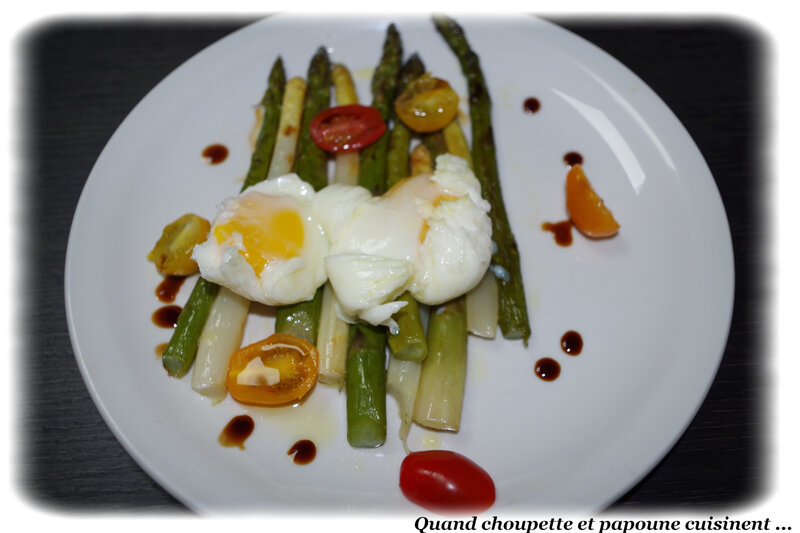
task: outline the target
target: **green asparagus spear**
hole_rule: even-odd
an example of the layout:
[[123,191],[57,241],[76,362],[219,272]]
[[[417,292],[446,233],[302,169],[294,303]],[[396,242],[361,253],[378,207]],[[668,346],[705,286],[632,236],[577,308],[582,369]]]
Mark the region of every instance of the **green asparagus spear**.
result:
[[449,152],[448,150],[444,135],[442,130],[438,130],[431,133],[427,133],[422,136],[422,142],[428,149],[431,157],[434,162],[438,156]]
[[289,334],[303,339],[316,345],[322,301],[322,288],[320,287],[315,293],[314,297],[310,300],[300,302],[293,304],[277,307],[276,314],[275,332]]
[[[407,439],[413,418],[416,399],[418,392],[423,361],[427,358],[428,344],[424,331],[420,331],[416,334],[425,339],[425,358],[416,360],[403,360],[395,354],[403,348],[393,347],[387,370],[387,392],[395,398],[399,409],[400,421],[399,437],[403,443],[404,448],[408,453]],[[422,143],[414,148],[410,162],[411,176],[432,173],[433,165],[428,149]],[[393,316],[398,323],[399,335],[405,331],[409,331],[409,326],[400,323],[406,319],[398,313]],[[410,316],[419,317],[419,309],[417,304],[417,311]],[[393,335],[389,335],[389,342],[391,348]],[[422,329],[421,320],[418,327]]]
[[346,373],[346,385],[347,439],[352,447],[378,447],[386,441],[386,381],[385,358],[386,338],[384,328],[358,323],[351,328],[351,338],[348,350]]
[[320,112],[328,108],[330,104],[331,84],[331,67],[328,55],[324,47],[320,47],[312,58],[307,75],[308,88],[303,112],[302,125],[298,141],[297,153],[294,170],[300,178],[312,185],[317,191],[326,186],[328,182],[327,171],[327,152],[318,147],[311,137],[310,130],[310,123]]
[[387,340],[393,356],[402,360],[422,361],[426,356],[428,351],[426,338],[418,303],[407,291],[396,300],[404,301],[408,304],[392,316],[399,326],[396,334],[387,333]]
[[[312,59],[308,70],[306,99],[303,110],[302,128],[299,137],[294,169],[298,176],[318,190],[327,185],[327,153],[316,145],[310,135],[310,122],[320,112],[329,107],[330,103],[331,67],[327,52],[321,46]],[[322,298],[322,287],[316,291],[312,300],[279,307],[276,312],[275,332],[294,335],[316,345]]]
[[282,60],[279,56],[273,65],[269,78],[268,87],[261,101],[263,112],[262,123],[253,153],[251,157],[251,164],[245,181],[242,187],[242,191],[266,178],[275,144],[277,130],[280,114],[280,108],[286,82],[286,78]]
[[[387,189],[392,187],[403,178],[410,176],[409,149],[412,134],[410,129],[400,120],[395,120],[391,133],[387,157]],[[424,64],[415,52],[406,62],[400,70],[396,93],[400,94],[410,81],[424,74]]]
[[[373,76],[371,87],[373,97],[372,106],[379,110],[384,121],[388,123],[391,116],[396,90],[398,75],[402,61],[402,43],[394,23],[388,27],[381,60]],[[375,195],[379,195],[386,191],[386,182],[387,156],[390,133],[384,133],[379,140],[361,150],[361,157],[359,173],[359,184],[371,191]]]
[[196,356],[199,338],[208,316],[213,302],[219,290],[219,286],[202,278],[199,278],[187,302],[179,316],[175,330],[169,342],[162,355],[162,364],[170,376],[179,378],[184,376],[191,366]]
[[437,15],[434,19],[435,26],[459,60],[468,85],[473,144],[472,153],[475,174],[481,183],[484,197],[490,202],[494,241],[497,249],[492,258],[492,266],[498,280],[499,324],[504,336],[510,339],[522,339],[526,346],[531,333],[520,265],[520,259],[516,241],[511,230],[503,200],[498,173],[495,146],[491,118],[491,101],[477,55],[471,48],[461,27],[452,19]]
[[[182,311],[172,336],[162,355],[162,364],[171,376],[182,377],[192,365],[196,356],[199,338],[209,314],[214,298],[219,290],[219,286],[202,278],[199,278]],[[251,161],[251,166],[244,184],[242,190],[265,179],[276,137],[279,113],[285,84],[285,74],[282,61],[279,56],[274,63],[268,78],[268,85],[260,103],[265,107],[262,124]]]
[[[422,361],[427,354],[427,344],[419,310],[418,303],[407,293],[397,299],[408,302],[406,306],[393,316],[398,325],[398,334],[387,334],[387,340],[393,356],[400,359]],[[395,119],[390,139],[390,145],[387,157],[387,187],[390,188],[402,179],[410,175],[409,151],[411,132],[401,121]],[[396,92],[399,94],[409,82],[424,74],[424,65],[419,56],[415,53],[406,62],[400,70]]]
[[[361,324],[351,325],[351,338],[347,357],[346,378],[348,440],[353,447],[370,447],[379,446],[385,442],[386,426],[386,372],[385,359],[386,333],[384,329]],[[388,122],[391,115],[399,71],[402,59],[402,44],[395,25],[388,26],[381,59],[372,79],[373,106],[380,111],[383,119]],[[389,135],[385,132],[378,141],[361,150],[359,174],[359,184],[378,196],[386,190],[387,155]]]

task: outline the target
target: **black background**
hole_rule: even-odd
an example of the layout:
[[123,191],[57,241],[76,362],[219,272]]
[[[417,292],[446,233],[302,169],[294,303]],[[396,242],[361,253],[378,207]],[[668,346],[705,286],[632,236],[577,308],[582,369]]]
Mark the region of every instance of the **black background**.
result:
[[[26,268],[15,285],[23,313],[17,327],[24,342],[16,361],[24,376],[15,427],[20,449],[14,485],[37,507],[62,511],[131,510],[186,512],[185,508],[145,474],[116,441],[89,397],[72,353],[65,317],[63,267],[70,224],[82,188],[98,155],[123,118],[160,80],[196,52],[252,20],[243,18],[201,19],[124,19],[101,20],[58,19],[27,30],[18,43],[17,55],[23,68],[16,82],[20,105],[16,131],[25,164],[19,192],[26,205],[17,226],[25,228],[23,242]],[[769,40],[740,21],[717,18],[697,19],[621,19],[588,18],[550,19],[608,51],[650,85],[685,125],[706,159],[715,178],[729,218],[735,254],[736,292],[732,327],[720,369],[703,406],[679,442],[656,468],[612,507],[623,510],[658,508],[702,509],[729,508],[763,497],[770,475],[763,465],[770,434],[770,409],[763,397],[771,382],[764,369],[770,356],[764,341],[769,325],[766,291],[770,237],[764,215],[771,186],[766,161],[771,125],[765,121],[771,104],[766,97],[771,56]]]

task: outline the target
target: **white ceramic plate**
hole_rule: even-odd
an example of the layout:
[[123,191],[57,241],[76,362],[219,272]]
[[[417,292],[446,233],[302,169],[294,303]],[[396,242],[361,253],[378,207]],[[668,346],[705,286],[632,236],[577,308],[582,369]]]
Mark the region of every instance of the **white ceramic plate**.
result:
[[[645,84],[607,54],[562,29],[528,17],[460,21],[480,57],[494,103],[494,129],[508,213],[519,244],[533,330],[531,343],[471,339],[468,379],[461,431],[453,435],[412,428],[411,449],[446,448],[465,454],[483,466],[497,483],[496,510],[554,508],[596,510],[607,505],[647,473],[676,441],[700,405],[716,371],[727,336],[733,297],[732,247],[724,211],[710,172],[692,140],[671,112]],[[187,211],[211,217],[220,199],[237,193],[249,162],[249,134],[271,64],[280,53],[290,76],[303,76],[315,48],[326,45],[334,61],[347,64],[355,76],[361,100],[368,103],[370,71],[377,64],[388,20],[373,18],[330,20],[275,16],[236,32],[192,58],[166,78],[132,111],[103,150],[86,184],[74,218],[66,262],[66,303],[75,355],[92,396],[117,438],[150,475],[192,509],[209,513],[243,506],[266,511],[293,509],[419,512],[400,493],[397,476],[404,453],[397,435],[396,403],[389,399],[388,443],[377,449],[352,449],[345,441],[344,395],[320,385],[302,406],[272,410],[245,408],[228,399],[215,407],[191,390],[189,380],[168,378],[153,351],[170,333],[153,325],[151,315],[160,305],[153,292],[161,278],[146,257],[164,225]],[[563,155],[571,150],[583,154],[586,173],[623,227],[613,240],[591,242],[577,234],[571,247],[559,247],[540,224],[565,219]],[[395,18],[408,54],[419,51],[428,69],[466,95],[466,86],[455,58],[427,18]],[[255,429],[244,450],[219,446],[217,436],[232,416],[247,412],[255,418]],[[286,451],[301,437],[315,441],[318,457],[308,466],[294,465]],[[550,355],[562,364],[560,378],[544,382],[532,373],[536,359]],[[561,353],[559,340],[568,329],[583,335],[584,350],[577,358]],[[273,318],[262,312],[248,322],[245,342],[268,335]],[[231,155],[222,165],[208,165],[199,154],[212,142],[227,145]],[[528,96],[538,98],[543,106],[537,114],[523,114],[522,103]],[[193,284],[186,282],[176,302],[184,302]]]

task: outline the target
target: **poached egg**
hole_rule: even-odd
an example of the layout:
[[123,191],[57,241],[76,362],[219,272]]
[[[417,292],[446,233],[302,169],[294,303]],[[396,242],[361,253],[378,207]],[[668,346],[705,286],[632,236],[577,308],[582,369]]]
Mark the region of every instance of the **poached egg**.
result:
[[404,179],[380,197],[374,197],[363,187],[333,183],[317,193],[295,173],[265,181],[222,203],[213,222],[206,242],[195,247],[194,254],[202,276],[249,299],[271,305],[283,305],[313,298],[316,289],[328,279],[336,293],[342,318],[351,322],[361,320],[374,325],[396,326],[391,316],[406,304],[394,300],[407,290],[420,303],[434,305],[445,302],[467,292],[478,284],[489,266],[492,250],[489,204],[481,196],[480,185],[466,161],[446,153],[437,158],[434,172]]

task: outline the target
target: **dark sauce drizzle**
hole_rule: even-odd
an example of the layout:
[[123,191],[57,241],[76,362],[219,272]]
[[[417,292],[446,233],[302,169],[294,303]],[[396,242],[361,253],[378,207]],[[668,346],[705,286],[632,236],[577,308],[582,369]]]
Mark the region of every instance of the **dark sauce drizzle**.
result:
[[181,276],[166,276],[162,282],[157,287],[155,293],[159,301],[166,303],[172,303],[175,299],[186,278]]
[[229,152],[228,148],[222,144],[213,144],[208,146],[203,150],[202,155],[211,164],[219,164],[226,160],[228,156]]
[[533,97],[528,97],[530,98],[526,98],[523,104],[523,109],[526,114],[533,114],[539,111],[541,107],[541,103],[537,98]]
[[553,381],[559,377],[561,368],[559,363],[553,359],[548,357],[543,357],[536,362],[534,369],[535,374],[541,379],[545,381]]
[[570,166],[579,165],[583,163],[583,156],[579,153],[575,151],[567,152],[563,157],[565,163]]
[[167,305],[158,309],[153,313],[152,318],[153,323],[159,327],[166,328],[173,328],[176,326],[178,318],[182,310],[182,307],[177,305]]
[[[543,231],[548,231],[552,233],[555,241],[559,246],[567,247],[571,245],[573,241],[572,234],[572,225],[570,219],[558,222],[544,222],[541,227]],[[583,156],[579,153],[575,151],[570,151],[563,156],[563,161],[569,166],[579,165],[583,163]]]
[[561,347],[564,352],[569,355],[576,356],[580,354],[582,350],[583,344],[582,336],[578,332],[570,330],[570,331],[565,332],[561,339]]
[[244,443],[251,434],[254,428],[254,420],[248,415],[239,415],[232,418],[224,428],[218,437],[218,441],[222,446],[231,447],[235,446],[244,449]]
[[314,459],[316,455],[316,445],[310,440],[304,439],[296,442],[291,446],[287,453],[287,455],[293,456],[293,463],[300,465],[305,465],[311,463]]
[[552,232],[555,242],[560,246],[566,247],[571,245],[573,241],[572,234],[572,225],[570,220],[553,223],[549,222],[544,222],[542,225],[542,230]]

